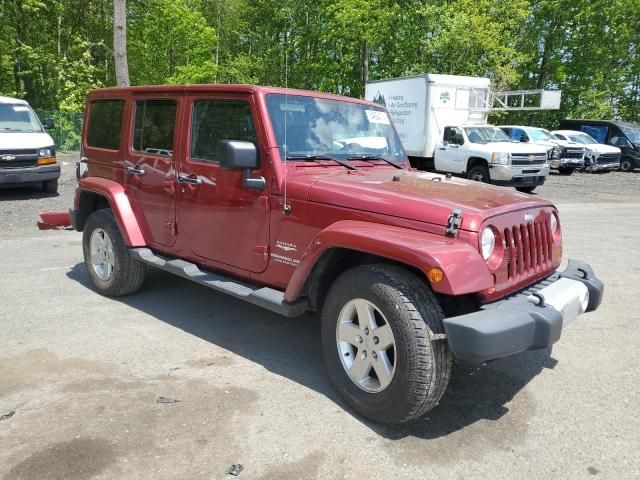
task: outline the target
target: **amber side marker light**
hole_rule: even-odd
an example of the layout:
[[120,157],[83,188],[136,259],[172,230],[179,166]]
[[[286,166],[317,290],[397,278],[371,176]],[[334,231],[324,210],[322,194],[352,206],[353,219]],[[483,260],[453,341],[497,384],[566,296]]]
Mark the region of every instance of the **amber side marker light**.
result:
[[441,282],[444,278],[444,273],[438,268],[433,267],[429,270],[427,274],[428,278],[431,282],[437,283]]
[[54,164],[57,162],[57,158],[54,156],[50,157],[44,157],[40,158],[37,160],[37,164],[40,165]]

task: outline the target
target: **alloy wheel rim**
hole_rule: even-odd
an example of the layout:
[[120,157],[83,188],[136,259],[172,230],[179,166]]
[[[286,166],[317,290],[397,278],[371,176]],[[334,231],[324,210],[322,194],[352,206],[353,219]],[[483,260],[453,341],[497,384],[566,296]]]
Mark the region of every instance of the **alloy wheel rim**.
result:
[[113,245],[108,235],[103,229],[97,228],[92,233],[90,243],[90,259],[92,267],[95,273],[101,280],[106,281],[110,279],[113,275],[115,265]]
[[395,338],[389,323],[378,307],[367,300],[359,298],[350,301],[345,304],[339,314],[336,330],[336,341],[341,363],[345,371],[353,383],[361,389],[369,393],[381,392],[388,387],[394,377],[397,360]]

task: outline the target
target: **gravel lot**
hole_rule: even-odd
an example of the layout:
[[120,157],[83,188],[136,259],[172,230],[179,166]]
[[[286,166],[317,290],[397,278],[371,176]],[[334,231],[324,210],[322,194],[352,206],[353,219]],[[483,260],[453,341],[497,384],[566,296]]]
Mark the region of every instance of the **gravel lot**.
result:
[[73,198],[75,154],[62,154],[63,172],[59,196],[46,196],[36,190],[0,190],[0,477],[6,480],[87,479],[227,479],[230,464],[242,463],[241,479],[434,478],[444,479],[587,478],[640,479],[640,334],[639,255],[635,254],[640,233],[640,173],[553,175],[538,194],[558,203],[563,223],[566,257],[588,260],[606,284],[605,301],[598,311],[582,317],[569,327],[552,351],[531,352],[479,366],[456,363],[450,385],[440,405],[422,419],[399,427],[382,427],[358,418],[336,397],[322,366],[317,318],[286,319],[159,271],[153,273],[140,293],[119,299],[104,298],[93,291],[82,263],[81,234],[70,231],[38,231],[34,224],[40,210],[67,210]]

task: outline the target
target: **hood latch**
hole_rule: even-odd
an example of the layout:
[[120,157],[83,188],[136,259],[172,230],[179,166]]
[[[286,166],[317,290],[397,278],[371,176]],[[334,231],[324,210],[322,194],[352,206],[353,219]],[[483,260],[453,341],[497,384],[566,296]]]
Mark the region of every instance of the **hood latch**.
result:
[[448,219],[447,223],[447,227],[444,233],[448,236],[455,237],[460,226],[462,222],[462,211],[459,209],[453,209]]

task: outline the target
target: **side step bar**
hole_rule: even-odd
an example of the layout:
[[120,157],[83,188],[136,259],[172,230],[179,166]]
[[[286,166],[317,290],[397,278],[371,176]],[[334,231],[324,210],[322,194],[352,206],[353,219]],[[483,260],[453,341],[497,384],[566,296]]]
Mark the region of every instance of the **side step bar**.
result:
[[306,299],[301,299],[291,303],[284,300],[284,292],[265,287],[258,287],[243,283],[222,275],[201,270],[197,265],[178,259],[169,259],[156,254],[147,248],[132,248],[128,250],[134,259],[177,275],[218,291],[224,293],[279,314],[289,317],[294,317],[304,314],[308,309],[308,303]]

